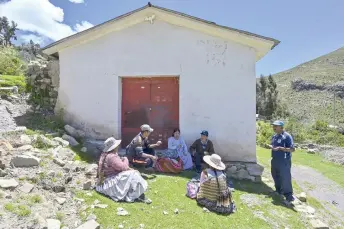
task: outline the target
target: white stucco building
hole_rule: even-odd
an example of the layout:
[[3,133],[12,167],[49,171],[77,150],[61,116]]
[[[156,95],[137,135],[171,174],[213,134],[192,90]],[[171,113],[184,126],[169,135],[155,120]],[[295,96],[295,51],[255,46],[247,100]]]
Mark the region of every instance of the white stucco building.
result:
[[256,162],[255,91],[256,76],[254,64],[279,43],[277,40],[223,26],[197,18],[149,4],[141,8],[82,32],[56,42],[44,48],[46,54],[58,56],[60,63],[60,80],[58,100],[56,109],[63,108],[66,121],[74,126],[85,130],[89,137],[104,139],[111,135],[124,140],[123,145],[138,133],[140,124],[149,123],[155,130],[151,140],[155,142],[159,139],[166,141],[174,128],[180,127],[181,134],[189,145],[200,136],[201,130],[209,130],[209,137],[215,145],[215,150],[226,161]]

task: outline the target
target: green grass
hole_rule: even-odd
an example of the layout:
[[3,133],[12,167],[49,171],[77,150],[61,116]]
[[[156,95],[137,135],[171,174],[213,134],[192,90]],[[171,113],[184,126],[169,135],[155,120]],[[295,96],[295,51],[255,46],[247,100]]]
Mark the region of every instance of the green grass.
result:
[[[336,182],[343,187],[344,187],[344,167],[327,161],[317,154],[308,154],[303,150],[297,150],[292,156],[292,160],[293,164],[296,164],[308,166],[318,171],[328,178]],[[268,150],[258,147],[257,150],[258,157],[260,162],[261,163],[266,166],[270,164],[271,152],[272,151]]]
[[12,213],[17,215],[23,217],[29,216],[31,214],[31,210],[28,206],[24,205],[17,205],[10,203],[6,203],[4,207],[6,211],[12,212]]
[[[185,228],[186,226],[192,228],[229,228],[248,228],[271,228],[271,224],[276,224],[281,227],[298,228],[306,228],[297,213],[284,207],[275,199],[268,196],[271,189],[264,184],[255,184],[250,182],[238,181],[234,181],[234,185],[236,189],[233,195],[238,211],[230,216],[224,216],[211,213],[205,213],[201,207],[197,205],[196,201],[190,199],[185,196],[186,188],[186,184],[190,179],[193,173],[184,173],[179,176],[175,176],[157,175],[155,179],[148,180],[149,186],[147,197],[153,200],[153,204],[149,205],[138,203],[117,203],[106,197],[94,192],[92,196],[88,196],[83,192],[78,193],[78,197],[85,199],[86,203],[90,205],[97,199],[102,203],[110,206],[106,209],[93,209],[94,213],[97,217],[97,221],[105,227],[111,226],[115,228],[121,223],[127,228],[138,228],[140,224],[144,224],[146,228]],[[252,208],[241,202],[240,195],[248,193],[254,194],[261,204]],[[122,217],[116,215],[117,207],[122,207],[130,213],[130,216]],[[254,212],[259,212],[263,212],[265,217],[269,219],[270,224],[254,216]],[[179,214],[173,214],[176,208],[179,210]],[[88,209],[86,216],[91,213],[91,209]],[[169,215],[164,215],[162,211],[167,211]],[[279,217],[282,215],[286,217]]]
[[19,76],[5,75],[1,75],[0,78],[0,87],[7,87],[18,86],[19,93],[25,91],[26,85],[26,81],[25,76]]

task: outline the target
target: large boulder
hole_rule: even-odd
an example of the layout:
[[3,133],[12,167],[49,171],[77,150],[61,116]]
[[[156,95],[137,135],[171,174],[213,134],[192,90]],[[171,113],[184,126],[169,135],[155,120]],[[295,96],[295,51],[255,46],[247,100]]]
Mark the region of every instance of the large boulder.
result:
[[261,176],[264,170],[264,167],[258,164],[254,163],[247,163],[246,166],[247,172],[248,170],[249,175],[254,176]]
[[68,141],[69,143],[72,147],[76,146],[80,145],[79,144],[74,137],[70,136],[71,135],[64,134],[62,137],[62,139]]
[[13,157],[11,160],[11,165],[13,165],[15,167],[29,167],[38,166],[40,162],[40,159],[34,156],[30,155],[20,155]]
[[85,132],[80,130],[78,130],[73,127],[69,125],[65,125],[65,127],[64,128],[69,135],[75,138],[84,138],[85,136]]

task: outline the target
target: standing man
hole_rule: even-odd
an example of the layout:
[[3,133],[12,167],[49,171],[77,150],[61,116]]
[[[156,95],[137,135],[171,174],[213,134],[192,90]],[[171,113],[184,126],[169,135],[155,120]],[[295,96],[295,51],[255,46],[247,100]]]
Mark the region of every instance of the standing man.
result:
[[293,193],[291,173],[291,153],[295,151],[293,140],[291,135],[284,131],[284,123],[281,121],[276,121],[272,123],[275,134],[272,138],[272,141],[270,147],[272,149],[271,172],[275,184],[276,192],[281,195],[284,195],[286,199],[285,203],[290,206],[294,200]]
[[141,131],[130,143],[126,148],[126,154],[130,163],[133,163],[133,161],[141,161],[145,163],[146,164],[146,168],[152,168],[154,165],[157,159],[154,148],[161,145],[161,141],[159,141],[155,144],[150,144],[148,140],[148,137],[153,130],[148,124],[145,124],[140,127]]
[[195,162],[196,172],[200,174],[202,169],[202,167],[201,163],[204,162],[202,158],[206,155],[210,155],[214,153],[215,153],[212,141],[211,142],[208,138],[208,131],[205,130],[201,132],[201,138],[196,140],[190,147],[190,153],[191,153],[193,157]]

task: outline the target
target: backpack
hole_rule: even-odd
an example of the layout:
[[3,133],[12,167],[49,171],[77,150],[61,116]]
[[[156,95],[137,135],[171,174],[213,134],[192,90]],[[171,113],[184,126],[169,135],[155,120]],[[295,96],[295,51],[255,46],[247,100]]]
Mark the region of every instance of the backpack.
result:
[[199,181],[190,181],[187,183],[186,190],[186,196],[192,199],[195,199],[197,196],[197,192],[198,194],[199,188],[200,186]]

